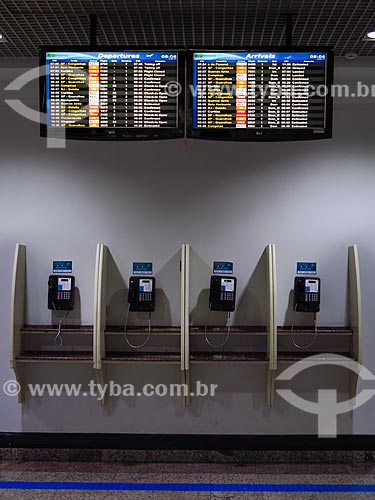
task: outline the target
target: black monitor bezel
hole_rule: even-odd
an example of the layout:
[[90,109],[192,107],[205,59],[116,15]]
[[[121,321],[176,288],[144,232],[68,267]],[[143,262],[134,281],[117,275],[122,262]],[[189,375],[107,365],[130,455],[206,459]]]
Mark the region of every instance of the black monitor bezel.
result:
[[334,77],[334,52],[332,47],[312,46],[308,47],[272,46],[260,47],[256,46],[248,48],[225,47],[209,48],[204,49],[200,48],[192,48],[187,51],[186,58],[187,87],[188,91],[186,109],[186,134],[187,138],[206,140],[229,141],[256,142],[271,142],[315,140],[330,139],[333,135],[333,99],[332,92],[327,96],[326,107],[326,126],[323,132],[317,133],[310,129],[207,129],[198,129],[193,127],[193,95],[191,89],[193,89],[193,54],[197,52],[258,52],[327,52],[327,87],[332,88]]
[[[55,138],[60,138],[63,130],[65,139],[74,140],[132,141],[177,139],[185,137],[185,62],[186,50],[182,48],[176,48],[154,47],[147,46],[139,47],[115,46],[58,46],[40,46],[40,59],[39,63],[41,68],[46,66],[46,56],[47,52],[77,52],[81,51],[96,52],[138,52],[142,51],[153,52],[178,52],[179,61],[178,66],[178,82],[181,87],[181,92],[178,104],[178,127],[174,128],[91,128],[75,128],[63,127],[59,128],[47,127],[47,123],[40,122],[40,133],[41,137]],[[46,118],[47,109],[46,94],[46,77],[45,72],[41,72],[39,80],[39,105],[40,113]]]

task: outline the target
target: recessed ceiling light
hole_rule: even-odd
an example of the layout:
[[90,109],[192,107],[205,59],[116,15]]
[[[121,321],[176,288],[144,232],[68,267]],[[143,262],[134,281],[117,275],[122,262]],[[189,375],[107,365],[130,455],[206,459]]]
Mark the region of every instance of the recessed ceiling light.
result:
[[375,30],[371,30],[373,31],[369,31],[366,35],[365,39],[370,40],[371,40],[375,41]]

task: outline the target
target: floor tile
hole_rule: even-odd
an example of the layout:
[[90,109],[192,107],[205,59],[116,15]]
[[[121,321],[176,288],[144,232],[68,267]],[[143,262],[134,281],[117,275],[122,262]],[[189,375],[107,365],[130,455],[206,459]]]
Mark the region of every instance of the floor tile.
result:
[[0,490],[0,500],[54,500],[56,492],[48,490],[43,491],[37,490]]
[[150,474],[148,473],[162,474],[169,465],[162,463],[117,463],[117,473],[127,472],[126,473],[130,472],[142,474]]
[[28,490],[27,492],[25,491],[21,497],[22,500],[58,500],[59,496],[58,498],[59,493],[58,491],[48,490],[41,491],[39,490]]
[[[108,494],[108,491],[81,491],[77,490],[73,491],[68,491],[56,491],[56,500],[105,500]],[[35,500],[39,500],[39,496],[35,496]],[[25,499],[28,500],[30,499]]]
[[[121,491],[123,492],[117,491],[119,492],[112,492],[108,494],[105,498],[105,500],[163,500],[163,496],[158,497],[160,492],[136,491]],[[176,496],[173,500],[178,500]]]
[[233,475],[252,474],[257,474],[257,466],[252,464],[241,465],[239,464],[210,464],[208,470],[212,475],[221,475],[223,474],[228,475],[235,474]]
[[249,474],[243,473],[245,474],[211,474],[211,483],[214,484],[256,484],[260,482],[258,475],[254,474]]
[[213,474],[228,474],[226,475],[233,474],[241,474],[245,473],[249,474],[256,473],[259,466],[259,464],[207,464],[207,470]]
[[210,474],[175,474],[165,473],[162,477],[162,483],[183,483],[187,484],[192,483],[192,484],[199,483],[210,483]]
[[39,472],[66,472],[99,473],[110,473],[114,474],[118,472],[120,466],[116,463],[87,462],[48,462],[41,461],[37,462],[19,462],[19,467],[23,470]]
[[290,493],[280,492],[276,493],[270,492],[263,492],[263,500],[370,500],[374,497],[370,497],[365,493],[325,493],[327,492],[322,493],[308,492]]
[[211,496],[210,497],[210,492],[196,492],[192,491],[194,492],[160,492],[159,499],[157,500],[210,500]]
[[[162,483],[162,473],[157,473],[137,472],[134,470],[130,473],[125,473],[121,472],[116,474],[114,482],[119,483]],[[142,469],[140,468],[135,470],[137,470],[141,471]]]
[[163,481],[163,476],[161,473],[159,474],[154,473],[150,474],[137,474],[137,477],[136,482],[141,483],[162,483]]
[[375,485],[375,474],[371,473],[373,474],[353,474],[351,477],[351,483],[358,484],[360,484]]
[[210,500],[264,500],[264,495],[260,492],[211,492]]
[[[140,474],[134,473],[122,473],[122,472],[116,474],[113,482],[118,483],[134,483],[143,482],[138,479],[142,476]],[[146,479],[144,482],[147,482]],[[148,476],[146,475],[146,477],[150,477]]]
[[360,475],[365,474],[371,474],[375,475],[375,463],[363,463],[359,464],[351,464],[348,466],[351,473],[354,474]]
[[303,475],[321,475],[350,474],[351,471],[348,465],[344,464],[253,464],[253,469],[254,473],[261,474],[275,474],[280,475],[284,474]]
[[25,495],[29,493],[28,491],[27,493],[23,490],[0,490],[0,499],[3,500],[28,500]]
[[353,475],[348,474],[344,475],[336,474],[331,475],[305,474],[301,474],[295,475],[293,469],[291,474],[280,474],[282,475],[274,474],[273,475],[267,474],[261,474],[257,476],[258,478],[256,482],[264,484],[351,484],[353,481]]
[[0,481],[17,481],[40,482],[63,482],[67,480],[68,473],[37,472],[23,471],[7,471],[9,470],[1,471],[0,469]]
[[67,481],[76,482],[90,482],[95,483],[104,482],[115,482],[116,473],[92,473],[76,472],[72,472],[67,474],[66,479]]
[[172,474],[192,474],[196,473],[201,474],[210,474],[214,464],[185,464],[177,463],[175,464],[166,464],[164,472]]
[[[258,464],[211,464],[99,463],[57,462],[11,462],[1,461],[0,466],[0,480],[7,481],[63,482],[68,481],[76,482],[114,483],[149,483],[260,484],[375,484],[375,464],[272,464],[268,465]],[[375,500],[375,493],[326,493],[304,492],[300,493],[284,492],[209,492],[131,491],[93,491],[71,490],[48,491],[42,490],[0,490],[0,500]]]

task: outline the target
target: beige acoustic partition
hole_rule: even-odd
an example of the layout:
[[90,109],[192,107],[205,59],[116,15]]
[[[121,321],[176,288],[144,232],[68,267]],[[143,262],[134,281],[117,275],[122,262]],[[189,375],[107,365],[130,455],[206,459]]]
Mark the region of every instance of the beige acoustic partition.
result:
[[76,327],[61,331],[69,337],[78,335],[82,337],[91,336],[93,344],[93,349],[86,352],[82,352],[78,350],[57,348],[51,351],[46,351],[43,347],[30,351],[27,346],[27,339],[43,338],[42,343],[47,339],[48,345],[52,344],[50,339],[56,336],[57,330],[56,325],[25,325],[26,297],[26,246],[17,243],[15,252],[12,282],[11,311],[10,366],[14,370],[15,376],[20,388],[19,399],[20,404],[25,398],[26,381],[21,368],[24,364],[47,363],[61,363],[66,364],[77,363],[95,366],[95,361],[93,352],[95,348],[94,343],[93,327],[78,325]]
[[[267,367],[267,379],[265,382],[265,397],[267,404],[271,405],[273,401],[273,391],[277,362],[276,309],[276,275],[275,268],[276,264],[275,253],[275,245],[271,244],[265,248],[266,268],[265,278],[266,282],[267,298],[266,325],[262,325],[260,330],[245,326],[244,327],[234,328],[234,336],[253,338],[266,337],[267,343],[266,356],[248,355],[245,354],[240,357],[222,356],[221,351],[212,352],[210,358],[201,360],[195,358],[190,348],[190,341],[193,336],[200,336],[205,335],[205,329],[197,327],[193,328],[186,322],[185,333],[185,370],[187,374],[191,374],[190,365],[202,363],[209,364],[219,363],[232,364],[244,363],[266,365]],[[186,300],[183,315],[186,321],[189,316],[189,302]],[[186,376],[185,380],[190,394],[190,376]],[[189,268],[189,263],[181,267],[188,274]],[[190,397],[187,397],[186,404],[190,404]],[[220,332],[216,332],[217,335],[223,335],[226,333]],[[188,275],[185,280],[188,287]]]
[[19,365],[17,359],[21,353],[21,331],[24,326],[25,318],[26,288],[26,246],[21,244],[17,244],[15,252],[13,268],[12,285],[11,310],[10,366],[14,370],[15,378],[19,385],[20,391],[18,395],[18,402],[22,403],[24,399],[24,389]]
[[[95,281],[94,304],[94,369],[96,370],[97,378],[97,382],[100,386],[104,386],[104,368],[102,360],[105,356],[105,339],[104,337],[106,325],[106,299],[107,277],[108,248],[102,244],[98,244],[97,246],[95,270]],[[101,399],[100,404],[104,406],[105,402],[105,399]]]
[[[135,356],[123,351],[110,352],[107,345],[107,340],[115,336],[124,335],[124,332],[107,325],[107,299],[108,265],[110,254],[109,248],[102,244],[97,245],[95,280],[94,315],[94,351],[95,369],[97,373],[98,384],[105,386],[106,380],[105,369],[106,365],[114,363],[132,363],[179,364],[182,376],[182,382],[185,383],[186,377],[184,352],[185,346],[185,329],[189,319],[184,317],[185,309],[186,293],[188,289],[188,282],[186,282],[186,271],[188,264],[189,246],[183,244],[181,254],[181,324],[179,327],[155,328],[154,332],[160,336],[180,336],[180,352],[171,354],[161,351],[150,353],[142,353],[141,351]],[[143,327],[138,329],[133,329],[129,334],[137,336],[143,336],[145,332]],[[105,405],[106,401],[98,399],[101,405]]]
[[189,361],[190,355],[189,332],[189,284],[190,251],[190,246],[187,244],[183,244],[181,252],[181,352],[182,354],[181,359],[182,383],[187,390],[183,396],[185,406],[190,405],[190,365]]
[[[361,364],[362,364],[362,317],[361,294],[361,287],[359,261],[358,250],[357,245],[351,245],[348,250],[348,262],[349,284],[349,326],[353,334],[352,341],[352,355],[354,360]],[[358,374],[351,371],[350,390],[350,394],[353,399],[356,395],[357,391]]]
[[267,269],[267,284],[268,306],[269,310],[267,311],[268,321],[267,327],[268,331],[268,358],[269,360],[267,382],[267,392],[266,401],[269,406],[272,406],[274,401],[274,390],[277,365],[277,316],[276,298],[277,294],[276,281],[276,249],[275,244],[271,244],[266,247]]
[[[308,363],[314,363],[316,358],[310,357],[314,354],[319,353],[319,359],[325,361],[328,365],[330,361],[336,361],[336,355],[342,352],[342,342],[349,346],[346,355],[356,362],[362,363],[362,321],[361,298],[361,288],[358,250],[357,245],[353,245],[348,248],[348,316],[349,320],[346,326],[331,327],[319,326],[316,330],[316,338],[314,343],[311,347],[294,352],[292,355],[287,355],[281,346],[281,342],[291,337],[291,331],[283,327],[279,327],[276,331],[276,339],[277,351],[276,368],[301,361]],[[357,390],[358,374],[350,371],[350,386],[348,391],[354,403]],[[319,342],[324,341],[326,339],[334,339],[335,348],[328,350],[321,348]],[[293,334],[312,335],[305,330],[294,328]],[[273,387],[272,393],[275,392]]]

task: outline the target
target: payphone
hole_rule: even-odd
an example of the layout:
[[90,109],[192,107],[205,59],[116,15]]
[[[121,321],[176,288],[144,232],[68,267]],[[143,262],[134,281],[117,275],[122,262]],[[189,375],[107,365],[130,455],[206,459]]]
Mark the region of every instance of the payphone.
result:
[[[133,349],[138,349],[144,347],[149,341],[151,337],[151,313],[155,311],[156,303],[156,281],[154,277],[146,276],[131,276],[129,280],[128,302],[128,306],[125,326],[124,331],[126,343]],[[139,345],[132,344],[128,338],[127,325],[129,312],[144,312],[148,313],[148,335],[146,341]]]
[[291,331],[292,337],[292,341],[295,347],[299,349],[307,349],[313,345],[317,337],[316,315],[320,310],[321,284],[320,278],[316,277],[310,277],[296,276],[294,282],[294,312],[312,313],[314,320],[314,337],[309,344],[302,346],[296,342],[294,334],[294,328],[293,325]]
[[231,313],[235,311],[236,301],[237,278],[230,276],[213,275],[210,282],[209,305],[209,311],[216,311],[227,312],[227,325],[226,323],[227,334],[222,343],[218,345],[213,344],[209,339],[207,333],[207,320],[205,327],[205,339],[208,344],[209,345],[214,348],[221,348],[227,343],[230,333],[230,323]]
[[66,311],[66,313],[63,317],[59,319],[58,331],[54,340],[54,344],[59,347],[63,346],[63,341],[61,336],[62,324],[74,308],[75,280],[75,276],[55,275],[50,275],[48,282],[48,309],[56,312],[61,311]]

